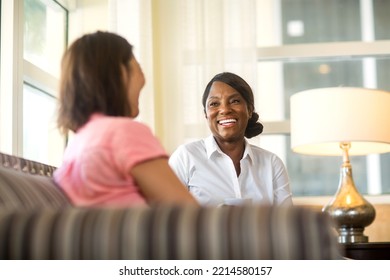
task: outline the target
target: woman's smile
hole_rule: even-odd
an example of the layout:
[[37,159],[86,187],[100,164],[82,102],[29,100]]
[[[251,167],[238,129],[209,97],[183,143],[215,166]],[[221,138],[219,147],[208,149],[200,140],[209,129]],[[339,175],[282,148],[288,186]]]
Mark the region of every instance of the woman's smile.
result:
[[231,118],[227,119],[223,119],[218,121],[218,124],[225,127],[229,127],[233,126],[237,123],[237,119]]

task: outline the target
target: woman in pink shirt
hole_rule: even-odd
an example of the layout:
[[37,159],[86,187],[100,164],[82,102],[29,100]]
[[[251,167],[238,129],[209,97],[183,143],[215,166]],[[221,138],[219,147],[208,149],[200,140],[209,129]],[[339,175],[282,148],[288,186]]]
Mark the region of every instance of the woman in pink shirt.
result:
[[196,201],[178,179],[169,166],[167,153],[148,127],[134,119],[139,113],[138,103],[140,92],[144,85],[145,79],[142,71],[132,52],[132,46],[123,38],[113,33],[100,31],[85,35],[75,41],[63,55],[60,87],[58,125],[65,135],[70,131],[75,132],[65,151],[62,164],[54,174],[55,181],[65,192],[76,206],[94,206],[123,207],[145,205],[156,203],[189,204],[197,205]]

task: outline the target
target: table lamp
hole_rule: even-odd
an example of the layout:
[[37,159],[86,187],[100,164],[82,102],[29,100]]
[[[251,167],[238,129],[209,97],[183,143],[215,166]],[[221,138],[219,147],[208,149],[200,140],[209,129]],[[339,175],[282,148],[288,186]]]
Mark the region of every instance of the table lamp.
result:
[[327,213],[333,218],[338,234],[339,243],[357,243],[368,242],[368,237],[363,234],[364,228],[372,223],[375,218],[375,209],[359,192],[354,183],[352,175],[352,167],[348,155],[359,155],[376,154],[390,152],[390,92],[372,89],[348,87],[335,87],[333,88],[322,88],[303,91],[292,95],[290,99],[291,127],[291,147],[293,152],[309,155],[330,156],[342,156],[343,161],[341,166],[339,184],[336,194],[322,210]]

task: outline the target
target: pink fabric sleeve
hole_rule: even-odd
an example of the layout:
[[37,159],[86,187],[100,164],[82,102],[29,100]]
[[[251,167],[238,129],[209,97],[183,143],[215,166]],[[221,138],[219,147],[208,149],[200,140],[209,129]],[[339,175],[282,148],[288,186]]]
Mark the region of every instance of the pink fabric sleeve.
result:
[[113,155],[113,160],[119,169],[123,168],[122,172],[127,173],[136,165],[145,161],[162,157],[168,158],[169,157],[157,138],[153,135],[150,129],[145,125],[135,121],[130,122],[124,122],[113,135],[112,143],[112,147],[118,147],[112,151]]

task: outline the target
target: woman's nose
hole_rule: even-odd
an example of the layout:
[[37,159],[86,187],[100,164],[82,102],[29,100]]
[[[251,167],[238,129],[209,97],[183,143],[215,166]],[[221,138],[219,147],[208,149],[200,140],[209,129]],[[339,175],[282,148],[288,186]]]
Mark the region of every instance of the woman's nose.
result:
[[230,111],[231,113],[231,108],[230,104],[221,104],[220,109],[220,113],[225,114],[229,113]]

